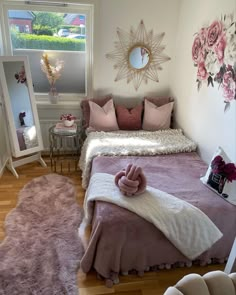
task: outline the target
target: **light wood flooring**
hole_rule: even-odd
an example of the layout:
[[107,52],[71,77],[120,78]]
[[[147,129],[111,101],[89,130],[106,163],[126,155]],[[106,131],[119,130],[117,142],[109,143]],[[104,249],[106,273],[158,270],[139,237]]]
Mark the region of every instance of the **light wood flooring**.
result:
[[[210,266],[202,267],[196,266],[189,268],[181,268],[169,270],[163,270],[156,272],[147,272],[141,279],[135,275],[123,276],[120,277],[120,284],[116,285],[112,288],[106,288],[103,281],[98,280],[94,271],[90,272],[89,274],[85,274],[80,271],[78,273],[79,295],[103,295],[107,294],[126,295],[162,295],[167,288],[175,283],[186,274],[195,272],[201,274],[205,273],[212,270],[223,270],[226,265],[208,265]],[[20,176],[18,180],[6,169],[0,179],[0,241],[4,239],[4,220],[9,211],[15,207],[17,202],[17,195],[20,189],[22,189],[25,184],[34,178],[51,172],[48,158],[44,158],[48,165],[47,168],[42,167],[36,162],[25,165],[17,168],[17,171]],[[73,179],[77,189],[77,197],[78,203],[82,206],[84,195],[84,191],[81,186],[80,172],[63,173]]]

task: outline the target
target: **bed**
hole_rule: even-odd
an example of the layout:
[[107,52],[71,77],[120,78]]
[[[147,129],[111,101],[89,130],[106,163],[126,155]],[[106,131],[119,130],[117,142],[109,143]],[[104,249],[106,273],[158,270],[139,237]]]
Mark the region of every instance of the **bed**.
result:
[[[82,183],[88,194],[91,183],[91,177],[103,173],[115,176],[117,172],[125,168],[127,164],[132,163],[142,168],[147,180],[147,185],[172,195],[191,204],[205,213],[218,229],[222,232],[223,236],[219,239],[208,249],[192,260],[187,257],[158,229],[153,224],[127,209],[118,206],[112,203],[99,200],[93,201],[93,214],[91,222],[91,234],[86,246],[86,250],[81,262],[81,267],[84,272],[88,272],[93,269],[110,284],[117,283],[119,274],[127,274],[134,269],[140,276],[145,271],[154,270],[176,266],[190,266],[194,263],[205,265],[211,263],[223,263],[229,255],[236,233],[236,207],[211,191],[200,181],[200,177],[206,172],[207,166],[200,158],[196,151],[196,144],[190,140],[178,129],[170,129],[156,132],[138,131],[91,132],[86,139],[81,152],[80,165],[82,172]],[[88,224],[84,223],[79,230],[82,235]],[[99,186],[103,186],[102,180]]]

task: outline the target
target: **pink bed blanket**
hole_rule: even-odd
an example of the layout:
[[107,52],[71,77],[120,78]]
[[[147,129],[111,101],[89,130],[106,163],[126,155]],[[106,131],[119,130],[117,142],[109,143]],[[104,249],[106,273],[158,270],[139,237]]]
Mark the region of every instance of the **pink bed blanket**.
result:
[[[126,273],[134,269],[140,273],[153,267],[169,267],[177,263],[181,265],[192,263],[176,248],[175,248],[155,226],[137,215],[125,209],[112,204],[100,201],[96,201],[94,212],[91,235],[88,246],[81,262],[82,271],[87,272],[93,268],[103,277],[109,279],[114,279],[120,273]],[[93,161],[91,174],[102,172],[113,174],[126,167],[128,163],[132,163],[142,168],[147,178],[147,184],[173,195],[186,201],[203,211],[214,223],[219,229],[223,233],[223,237],[218,241],[208,250],[199,256],[195,261],[203,265],[210,262],[215,261],[223,262],[229,255],[236,233],[236,206],[229,203],[211,191],[200,182],[199,178],[205,173],[207,166],[199,157],[195,152],[166,155],[132,157],[128,156],[111,157],[103,156],[96,157]]]

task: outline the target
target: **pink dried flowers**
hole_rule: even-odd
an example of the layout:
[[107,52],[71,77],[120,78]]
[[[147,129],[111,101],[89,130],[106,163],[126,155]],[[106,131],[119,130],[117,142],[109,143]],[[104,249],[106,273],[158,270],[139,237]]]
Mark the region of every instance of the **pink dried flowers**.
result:
[[49,61],[48,56],[46,53],[42,55],[41,62],[41,67],[42,71],[46,74],[48,80],[52,88],[53,87],[55,86],[56,79],[57,80],[60,78],[62,70],[64,66],[64,61],[56,61],[56,62],[55,66],[52,66]]

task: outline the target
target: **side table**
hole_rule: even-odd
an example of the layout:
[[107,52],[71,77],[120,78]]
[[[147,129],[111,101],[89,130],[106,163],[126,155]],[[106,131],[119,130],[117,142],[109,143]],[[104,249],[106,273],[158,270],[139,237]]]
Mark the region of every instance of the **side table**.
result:
[[55,125],[49,128],[49,133],[50,153],[50,157],[51,167],[52,171],[56,172],[60,171],[62,174],[65,170],[69,172],[72,171],[76,171],[77,169],[79,159],[81,144],[81,133],[79,127],[77,126],[76,132],[64,131],[66,130],[60,131],[55,131]]

